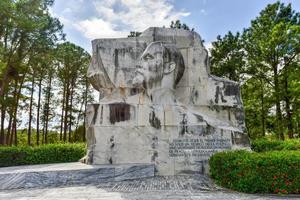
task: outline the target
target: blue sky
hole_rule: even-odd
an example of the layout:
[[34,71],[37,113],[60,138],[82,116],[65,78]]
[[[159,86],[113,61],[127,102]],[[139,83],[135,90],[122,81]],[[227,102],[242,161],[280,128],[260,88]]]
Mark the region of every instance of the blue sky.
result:
[[[151,26],[168,26],[172,20],[180,19],[181,21],[194,28],[206,42],[205,46],[210,47],[211,42],[215,40],[217,36],[226,34],[229,30],[234,32],[239,31],[250,25],[250,21],[260,14],[259,13],[267,4],[276,2],[276,0],[55,0],[55,4],[50,11],[52,15],[59,18],[64,25],[64,30],[67,35],[68,40],[84,48],[90,52],[91,50],[91,40],[98,38],[111,38],[126,37],[131,30],[142,31]],[[294,10],[300,12],[300,0],[282,0],[283,3],[291,3]]]

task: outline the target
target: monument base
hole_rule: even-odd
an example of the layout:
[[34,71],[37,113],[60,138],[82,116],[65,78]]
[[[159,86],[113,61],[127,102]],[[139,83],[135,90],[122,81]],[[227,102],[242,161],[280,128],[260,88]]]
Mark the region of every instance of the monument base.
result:
[[143,178],[154,176],[154,165],[150,164],[110,165],[88,165],[77,162],[75,163],[67,163],[51,164],[35,165],[11,167],[0,168],[0,190],[9,189],[29,188],[40,187],[53,187],[65,185],[88,184],[96,184],[114,181],[119,181]]
[[209,169],[208,160],[214,153],[232,149],[245,149],[249,148],[249,141],[248,136],[236,127],[228,123],[220,121],[214,118],[210,118],[204,114],[187,109],[183,106],[173,105],[156,105],[156,107],[151,105],[129,104],[121,102],[117,102],[106,104],[94,104],[88,105],[88,111],[86,135],[88,152],[83,162],[90,164],[113,164],[132,164],[137,163],[154,164],[156,175],[168,176],[169,175],[194,174],[209,174]]

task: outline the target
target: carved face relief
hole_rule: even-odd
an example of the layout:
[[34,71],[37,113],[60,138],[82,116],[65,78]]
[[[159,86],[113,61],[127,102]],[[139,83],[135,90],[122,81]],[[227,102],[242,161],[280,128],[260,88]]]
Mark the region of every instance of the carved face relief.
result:
[[147,89],[161,88],[165,88],[174,89],[178,83],[182,76],[185,68],[183,58],[180,51],[176,47],[175,45],[171,44],[167,44],[157,41],[159,42],[154,42],[150,43],[143,53],[140,59],[140,65],[136,67],[136,73],[134,78],[132,82],[133,86],[142,88]]
[[133,80],[133,84],[137,87],[141,87],[152,88],[154,84],[159,83],[163,77],[163,48],[161,44],[162,43],[151,43],[146,49],[143,53],[140,59],[140,65],[136,67],[138,68],[136,70],[136,74]]

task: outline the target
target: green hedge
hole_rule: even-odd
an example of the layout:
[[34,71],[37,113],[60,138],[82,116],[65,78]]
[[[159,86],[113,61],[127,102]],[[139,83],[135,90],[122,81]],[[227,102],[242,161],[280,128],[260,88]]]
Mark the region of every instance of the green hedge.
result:
[[290,193],[299,194],[300,190],[300,151],[274,151],[259,153],[244,151],[232,151],[216,153],[209,160],[211,177],[216,181],[216,183],[224,187],[242,192],[251,193]]
[[14,166],[18,165],[41,164],[52,163],[69,162],[73,162],[77,161],[84,156],[86,151],[85,144],[82,143],[78,144],[53,144],[43,145],[35,147],[0,147],[0,167]]
[[259,139],[261,140],[256,140],[252,142],[251,147],[252,150],[256,152],[261,152],[277,150],[300,150],[300,139],[295,139],[283,141],[279,140],[273,141],[269,141],[265,139]]

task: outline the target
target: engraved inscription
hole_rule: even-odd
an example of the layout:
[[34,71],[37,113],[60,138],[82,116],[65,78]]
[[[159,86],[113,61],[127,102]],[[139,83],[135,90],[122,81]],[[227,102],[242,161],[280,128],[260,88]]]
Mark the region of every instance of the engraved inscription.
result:
[[198,157],[211,156],[212,154],[221,150],[227,149],[231,148],[231,140],[229,139],[210,139],[206,138],[206,139],[195,138],[191,138],[187,139],[174,139],[169,145],[169,156],[172,157],[189,156]]

